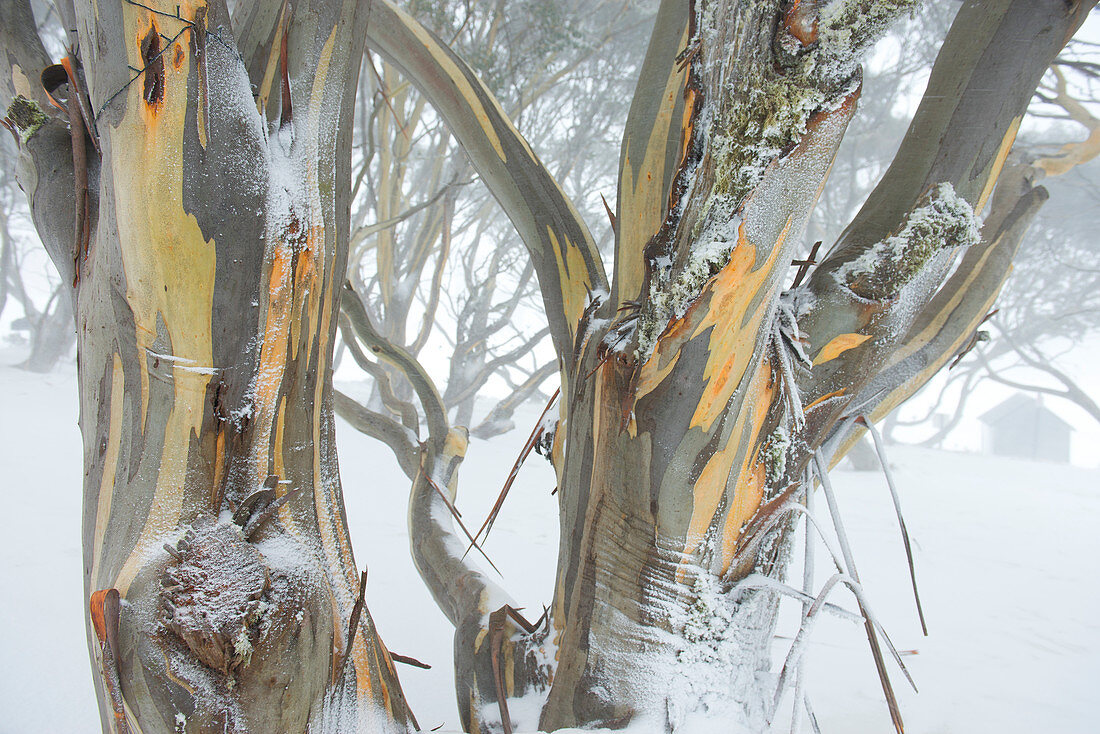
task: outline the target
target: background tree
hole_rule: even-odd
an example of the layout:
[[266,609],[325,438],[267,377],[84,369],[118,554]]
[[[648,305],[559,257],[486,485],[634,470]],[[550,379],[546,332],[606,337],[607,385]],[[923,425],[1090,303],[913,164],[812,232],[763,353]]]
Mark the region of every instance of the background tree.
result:
[[[523,328],[539,317],[533,269],[507,220],[484,187],[470,186],[476,175],[460,148],[429,104],[388,62],[369,59],[361,78],[352,244],[349,280],[384,339],[418,357],[430,343],[449,354],[447,372],[436,376],[446,408],[456,424],[469,427],[473,436],[487,438],[512,428],[511,415],[519,404],[543,392],[539,389],[556,371],[545,330]],[[467,60],[591,221],[605,220],[600,192],[614,190],[613,140],[619,136],[643,41],[645,9],[620,0],[590,4],[511,2],[486,4],[418,2],[407,7]],[[393,366],[362,363],[362,349],[349,350],[374,381],[374,393],[364,406],[410,428],[409,417],[419,410],[408,381]],[[487,410],[474,405],[491,381],[513,388]],[[600,228],[607,242],[610,226]]]
[[[42,252],[41,242],[34,236],[26,205],[26,199],[18,189],[16,174],[18,155],[18,137],[0,136],[0,316],[8,309],[19,309],[22,314],[11,321],[12,331],[25,336],[29,346],[28,356],[21,366],[36,372],[49,372],[60,359],[69,353],[75,341],[72,307],[67,286],[60,284],[53,269],[39,256]],[[43,18],[38,27],[39,36],[55,47],[60,47],[59,37],[63,35],[53,9],[44,6],[39,14]]]

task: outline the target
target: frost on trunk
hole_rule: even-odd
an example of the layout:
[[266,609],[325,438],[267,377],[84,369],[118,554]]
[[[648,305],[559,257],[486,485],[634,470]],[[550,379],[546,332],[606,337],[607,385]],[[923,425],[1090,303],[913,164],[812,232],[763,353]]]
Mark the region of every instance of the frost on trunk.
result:
[[[66,95],[74,136],[53,116],[22,135],[23,179],[40,232],[74,291],[79,338],[81,418],[85,452],[84,551],[90,639],[105,731],[402,731],[412,725],[389,655],[375,633],[369,613],[354,610],[361,589],[345,523],[334,445],[330,361],[347,249],[348,129],[367,13],[354,2],[254,3],[232,27],[225,3],[116,2],[77,3],[73,23],[82,57],[68,60]],[[45,59],[25,2],[5,3],[3,40],[16,84],[5,96],[34,98]],[[72,207],[74,181],[89,191],[85,235]]]
[[[793,528],[807,496],[806,468],[820,446],[836,462],[859,432],[855,419],[901,401],[941,366],[979,322],[1003,277],[1036,197],[1029,197],[1014,214],[978,225],[1036,82],[1089,7],[1005,1],[964,7],[934,69],[930,86],[895,165],[822,265],[797,287],[787,287],[790,261],[803,253],[802,232],[860,94],[859,59],[891,21],[915,2],[868,1],[731,3],[663,1],[627,125],[621,154],[614,270],[609,275],[559,197],[515,188],[516,181],[531,174],[531,160],[482,87],[469,86],[470,70],[441,50],[433,58],[379,38],[376,42],[433,100],[514,222],[531,252],[562,370],[560,416],[551,451],[558,478],[561,538],[550,642],[556,664],[540,727],[644,725],[657,731],[683,728],[697,717],[718,716],[735,730],[762,731],[774,710],[777,680],[768,669],[770,640]],[[444,610],[454,608],[467,570],[440,540],[448,529],[413,519],[420,568]],[[496,669],[497,692],[471,672],[461,681],[488,701],[511,686],[529,691],[517,669]],[[456,660],[475,656],[489,635],[456,640]],[[508,726],[474,716],[465,725],[477,730]],[[516,645],[537,645],[535,637],[511,636]],[[464,91],[457,100],[441,77]],[[1028,56],[1019,54],[1020,39],[1028,39]]]

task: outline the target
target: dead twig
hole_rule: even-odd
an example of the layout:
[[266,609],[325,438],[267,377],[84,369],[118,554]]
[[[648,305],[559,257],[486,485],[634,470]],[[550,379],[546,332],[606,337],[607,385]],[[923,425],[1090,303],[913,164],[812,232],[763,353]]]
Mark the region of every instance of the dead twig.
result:
[[482,556],[497,573],[500,574],[499,570],[491,560],[483,549],[478,545],[474,536],[472,536],[461,519],[461,515],[457,509],[446,494],[428,474],[424,469],[424,454],[422,451],[420,467],[418,473],[422,476],[435,491],[442,500],[455,521],[459,526],[471,544],[471,548],[476,548]]
[[915,603],[924,636],[929,636],[915,576],[915,569],[910,540],[900,503],[899,495],[886,457],[884,443],[878,430],[867,416],[862,416],[856,421],[866,427],[871,436],[890,491],[899,525],[908,564]]
[[401,655],[390,651],[390,656],[394,661],[422,669],[431,669],[431,665],[422,662],[410,656]]
[[561,389],[557,388],[540,415],[539,419],[520,452],[489,514],[475,535],[471,539],[471,545],[464,554],[465,556],[484,532],[486,539],[501,509],[507,495],[518,474],[521,467],[537,444],[540,437],[539,432],[545,417],[556,401]]
[[989,340],[988,333],[980,330],[980,326],[986,322],[999,312],[999,309],[995,309],[988,314],[979,322],[969,340],[959,352],[948,367],[948,370],[953,370],[962,360],[962,359],[976,347],[978,343]]
[[359,592],[353,608],[349,623],[348,632],[348,636],[343,658],[341,662],[340,671],[340,677],[342,677],[351,655],[355,637],[362,611],[365,605],[365,591],[367,579],[367,569],[363,569],[360,579]]
[[613,234],[618,235],[617,223],[617,219],[614,213],[611,209],[605,197],[601,194],[601,199],[605,208],[605,210],[608,216]]
[[792,261],[792,266],[797,265],[799,268],[791,287],[795,288],[799,286],[808,273],[811,266],[817,264],[816,257],[819,249],[822,244],[822,241],[815,242],[807,259],[803,260],[796,260]]
[[[888,706],[893,724],[898,734],[904,734],[904,726],[895,694],[887,672],[873,622],[863,600],[856,598],[865,620],[865,627],[871,651]],[[814,455],[817,473],[823,488],[845,564],[848,576],[858,585],[859,580],[850,546],[842,523],[838,506],[828,478],[827,464],[819,448]]]

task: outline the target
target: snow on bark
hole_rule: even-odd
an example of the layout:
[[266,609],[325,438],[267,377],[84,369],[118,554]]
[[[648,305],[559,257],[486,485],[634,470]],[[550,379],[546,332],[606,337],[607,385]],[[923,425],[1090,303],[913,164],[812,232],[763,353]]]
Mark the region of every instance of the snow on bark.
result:
[[[690,43],[700,48],[691,75],[703,102],[691,128],[694,138],[685,148],[688,153],[676,178],[681,190],[659,236],[662,252],[651,252],[649,290],[639,317],[635,356],[640,362],[648,358],[669,322],[684,315],[709,280],[729,262],[733,250],[740,245],[740,231],[745,204],[765,180],[766,174],[807,139],[814,116],[826,115],[849,103],[860,86],[859,60],[869,45],[881,36],[889,21],[914,2],[873,3],[867,19],[841,13],[824,30],[822,42],[806,46],[757,7],[732,9],[720,3],[700,3],[696,34]],[[845,22],[874,21],[864,32],[845,28]]]
[[921,0],[838,0],[824,7],[819,20],[818,48],[812,57],[815,67],[815,72],[823,81],[847,78],[855,71],[864,52],[885,33],[892,22],[904,13],[911,12],[919,6]]
[[950,183],[942,183],[931,192],[924,203],[910,213],[900,231],[873,245],[859,257],[839,267],[833,274],[837,282],[862,298],[881,300],[898,296],[904,287],[913,282],[938,254],[944,251],[970,247],[980,241],[978,219],[971,205],[957,194]]

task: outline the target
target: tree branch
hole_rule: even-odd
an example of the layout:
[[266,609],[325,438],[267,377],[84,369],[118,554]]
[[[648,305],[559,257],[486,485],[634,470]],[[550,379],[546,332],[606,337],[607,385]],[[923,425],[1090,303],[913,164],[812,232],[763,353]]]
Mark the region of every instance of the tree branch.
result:
[[358,431],[381,441],[391,448],[403,472],[411,479],[415,477],[418,468],[420,451],[415,433],[384,415],[370,410],[339,390],[334,390],[334,405],[337,415],[343,418]]
[[[953,23],[931,73],[926,92],[898,152],[888,170],[813,277],[821,278],[863,255],[877,243],[887,238],[932,187],[946,182],[980,214],[988,200],[1033,93],[1043,74],[1076,28],[1081,24],[1094,2],[1086,2],[1070,7],[1062,0],[997,0],[988,3],[964,4]],[[1018,39],[1030,38],[1027,55],[1019,52]]]
[[[42,71],[51,63],[39,38],[29,0],[10,0],[0,4],[0,105],[20,148],[17,166],[19,183],[28,197],[33,221],[41,239],[64,282],[73,284],[75,274],[76,236],[74,232],[75,186],[72,140],[67,123],[49,101],[41,82]],[[91,184],[98,180],[98,159],[93,158],[87,167]]]
[[432,380],[416,359],[402,348],[385,339],[372,324],[361,301],[349,284],[344,284],[342,301],[343,308],[357,337],[373,352],[396,367],[409,381],[417,395],[425,412],[430,441],[439,451],[449,434],[450,430],[443,402]]
[[572,343],[589,291],[607,288],[607,281],[594,241],[573,206],[503,112],[496,100],[465,63],[417,21],[387,0],[373,0],[368,43],[412,79],[447,121],[476,168],[515,225],[534,260],[555,346],[568,368],[573,364]]
[[[919,202],[950,183],[953,196],[981,211],[992,192],[1034,89],[1046,69],[1094,3],[1085,3],[1070,8],[1055,0],[1041,4],[1019,0],[998,0],[994,7],[965,5],[956,18],[933,68],[926,93],[893,164],[822,265],[813,272],[806,287],[817,298],[817,305],[798,322],[817,364],[804,392],[810,403],[841,394],[844,400],[819,416],[828,426],[853,399],[861,412],[868,412],[867,400],[876,406],[871,419],[880,419],[886,394],[891,408],[909,395],[949,358],[975,328],[1002,284],[1011,256],[1006,259],[973,247],[942,292],[938,306],[953,311],[962,295],[962,281],[981,278],[986,288],[967,287],[968,320],[960,313],[954,329],[933,328],[925,343],[913,335],[903,338],[923,310],[922,319],[936,318],[925,308],[951,264],[947,249],[935,257],[919,256],[923,248],[904,248],[919,257],[901,268],[902,279],[914,284],[896,305],[877,297],[901,294],[896,288],[885,292],[857,288],[845,295],[853,272],[892,267],[881,259],[891,259],[887,245],[910,230],[902,227],[920,208]],[[1045,192],[1010,202],[1004,219],[986,227],[1013,255],[1024,230],[1015,225],[1033,215]],[[1031,54],[1019,55],[1013,44],[1020,37],[1035,38]],[[938,334],[937,346],[951,352],[915,356],[933,340],[932,334]],[[959,231],[942,242],[949,248],[966,244]],[[845,422],[831,432],[830,441],[851,442],[838,437],[851,427]],[[896,365],[910,359],[924,364],[903,373]],[[911,344],[896,360],[889,353],[907,341]],[[970,310],[983,295],[986,303],[980,315]],[[896,362],[872,380],[877,365]],[[832,454],[834,461],[848,448],[840,448]],[[982,145],[987,139],[1000,141],[998,146]],[[891,380],[908,383],[907,390]]]
[[625,127],[620,156],[616,213],[614,276],[612,301],[617,309],[624,301],[638,299],[644,279],[644,246],[657,232],[666,215],[673,178],[687,153],[683,137],[690,134],[689,120],[685,118],[685,97],[688,65],[681,60],[689,41],[689,4],[680,0],[663,0],[658,11],[646,56],[641,69]]

